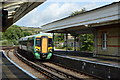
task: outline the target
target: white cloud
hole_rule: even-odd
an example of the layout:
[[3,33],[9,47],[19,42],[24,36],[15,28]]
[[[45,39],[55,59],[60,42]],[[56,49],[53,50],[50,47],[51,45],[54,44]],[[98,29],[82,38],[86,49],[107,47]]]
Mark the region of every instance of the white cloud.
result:
[[24,25],[30,27],[30,26],[39,27],[44,24],[60,19],[68,16],[74,11],[81,10],[82,8],[86,8],[88,10],[92,9],[100,5],[98,5],[98,4],[94,2],[90,3],[70,3],[72,2],[68,3],[60,3],[54,2],[56,3],[51,2],[50,4],[45,7],[45,8],[41,10],[41,9],[39,8],[43,6],[40,6],[32,11],[24,17],[20,21],[15,24],[20,25]]

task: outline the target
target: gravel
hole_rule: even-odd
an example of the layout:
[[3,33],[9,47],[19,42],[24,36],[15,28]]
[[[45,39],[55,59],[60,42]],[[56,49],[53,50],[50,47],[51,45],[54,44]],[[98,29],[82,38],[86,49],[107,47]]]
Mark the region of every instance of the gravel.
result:
[[10,59],[21,67],[27,71],[41,80],[46,80],[46,77],[36,70],[26,64],[20,60],[15,56],[13,52],[15,50],[11,50],[9,51],[7,50],[5,51]]

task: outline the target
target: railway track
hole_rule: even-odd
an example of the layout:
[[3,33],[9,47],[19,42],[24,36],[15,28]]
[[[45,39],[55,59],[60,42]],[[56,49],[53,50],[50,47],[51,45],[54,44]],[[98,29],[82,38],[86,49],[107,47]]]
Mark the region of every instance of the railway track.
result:
[[72,80],[101,80],[97,78],[86,74],[81,73],[71,69],[67,68],[66,68],[63,66],[61,66],[51,62],[46,62],[42,63],[40,62],[36,62],[36,64],[43,66],[48,69],[49,69],[54,72],[58,73],[58,74],[63,76],[67,79]]
[[[18,53],[17,52],[17,51],[12,48],[8,48],[11,49],[12,49],[12,51],[14,51],[14,55],[20,59],[22,61],[38,71],[47,77],[48,79],[53,80],[100,80],[98,79],[93,77],[82,73],[76,72],[73,70],[66,68],[62,66],[57,65],[51,62],[43,62],[36,60],[33,62],[28,60],[24,57],[22,56]],[[11,52],[11,50],[9,50],[7,53],[8,56],[9,51]]]
[[30,66],[37,70],[43,74],[48,78],[54,80],[89,80],[87,79],[92,80],[99,80],[99,79],[92,77],[88,75],[84,75],[83,73],[81,74],[77,72],[71,71],[73,70],[68,70],[62,67],[60,68],[58,68],[58,66],[54,64],[49,62],[45,62],[37,61],[32,62],[28,60],[16,52],[15,51],[15,55],[21,60]]
[[[101,80],[101,77],[95,76],[94,76],[91,74],[83,73],[82,71],[82,73],[75,70],[73,69],[75,68],[69,68],[62,65],[58,63],[52,62],[43,62],[36,60],[33,62],[32,62],[28,60],[24,57],[20,55],[20,54],[16,52],[16,49],[14,53],[19,59],[22,59],[20,60],[27,64],[32,68],[32,67],[37,70],[39,71],[37,72],[39,72],[46,76],[47,78],[48,80],[48,78],[52,80]],[[65,70],[63,72],[63,68],[67,70]],[[12,47],[11,50],[13,51]],[[8,50],[7,50],[8,52],[10,51]],[[68,64],[71,65],[73,64]],[[79,65],[74,65],[77,66]],[[71,73],[72,71],[72,75]]]
[[[77,80],[83,80],[78,78],[77,78],[71,75],[66,74],[63,72],[61,72],[57,70],[44,65],[45,64],[41,64],[37,62],[36,63],[29,61],[25,58],[20,55],[21,54],[16,53],[15,55],[21,60],[30,66],[39,71],[43,74],[48,78],[53,80],[57,79],[55,80],[64,80],[68,79]],[[63,77],[63,75],[64,75],[64,76]],[[67,76],[67,77],[66,78],[66,76]]]
[[73,75],[60,70],[55,68],[55,67],[50,66],[48,65],[52,63],[47,62],[47,63],[36,62],[36,64],[37,64],[49,70],[46,71],[50,70],[52,73],[59,75],[57,76],[61,76],[62,79],[66,79],[77,80],[83,80],[83,79]]

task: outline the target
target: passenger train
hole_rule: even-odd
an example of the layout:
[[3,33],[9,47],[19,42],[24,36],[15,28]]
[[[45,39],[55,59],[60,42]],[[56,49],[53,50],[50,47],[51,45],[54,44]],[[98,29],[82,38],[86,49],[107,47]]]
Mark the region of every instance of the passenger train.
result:
[[19,44],[18,51],[24,53],[24,54],[21,54],[24,55],[25,54],[26,56],[27,54],[27,58],[28,56],[30,60],[36,59],[40,59],[38,60],[42,59],[47,60],[51,59],[53,52],[53,45],[52,36],[46,33],[41,33],[39,34],[30,36],[24,37],[19,40]]

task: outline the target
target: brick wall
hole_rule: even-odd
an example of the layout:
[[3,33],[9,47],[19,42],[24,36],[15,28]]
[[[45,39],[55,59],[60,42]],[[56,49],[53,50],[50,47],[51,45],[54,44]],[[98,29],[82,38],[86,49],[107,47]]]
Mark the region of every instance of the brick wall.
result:
[[[119,26],[117,27],[109,27],[98,29],[98,35],[97,37],[98,39],[97,38],[98,42],[97,40],[98,44],[97,47],[98,45],[97,52],[98,54],[102,54],[111,55],[120,56],[120,27]],[[102,34],[105,33],[107,34],[106,41],[107,39],[106,43],[107,41],[107,49],[102,49]]]

